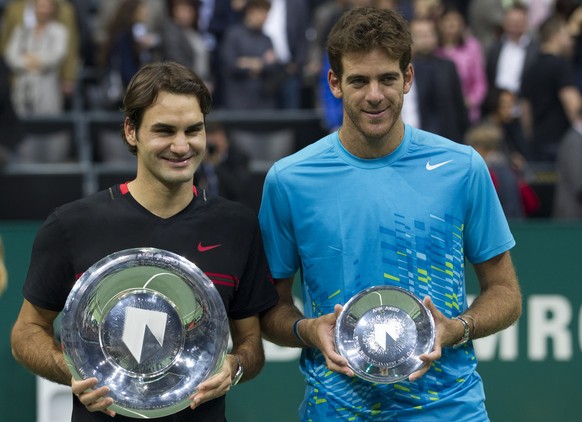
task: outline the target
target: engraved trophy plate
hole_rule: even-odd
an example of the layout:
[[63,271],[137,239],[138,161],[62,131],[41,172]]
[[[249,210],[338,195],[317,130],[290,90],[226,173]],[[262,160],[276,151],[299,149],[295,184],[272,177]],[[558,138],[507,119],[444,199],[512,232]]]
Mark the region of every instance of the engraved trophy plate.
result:
[[336,322],[335,333],[335,342],[338,353],[347,359],[349,365],[358,377],[374,383],[393,383],[404,379],[421,367],[424,363],[417,357],[432,350],[435,338],[435,325],[431,313],[417,297],[402,288],[391,286],[373,286],[357,294],[347,302]]
[[61,340],[66,362],[73,376],[77,380],[96,377],[99,381],[96,387],[109,386],[114,403],[110,408],[119,414],[135,418],[147,419],[170,415],[187,407],[197,385],[217,372],[223,364],[228,346],[229,330],[226,312],[218,291],[205,274],[192,262],[172,252],[153,248],[134,248],[113,253],[91,266],[76,282],[68,297],[62,314],[61,327]]

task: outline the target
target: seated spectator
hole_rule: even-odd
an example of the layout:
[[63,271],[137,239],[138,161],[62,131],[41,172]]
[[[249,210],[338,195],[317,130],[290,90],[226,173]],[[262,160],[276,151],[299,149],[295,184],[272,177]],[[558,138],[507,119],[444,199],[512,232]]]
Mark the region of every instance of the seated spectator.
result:
[[234,144],[230,142],[229,136],[226,130],[221,123],[217,122],[209,121],[206,125],[207,148],[205,156],[195,176],[196,185],[204,188],[212,194],[221,196],[228,199],[245,203],[248,198],[246,194],[248,190],[250,175],[248,166],[249,162],[249,157]]

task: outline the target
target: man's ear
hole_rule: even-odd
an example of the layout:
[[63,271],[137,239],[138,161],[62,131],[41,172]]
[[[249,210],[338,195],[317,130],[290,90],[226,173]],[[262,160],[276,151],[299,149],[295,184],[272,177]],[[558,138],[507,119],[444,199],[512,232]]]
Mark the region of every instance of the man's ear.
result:
[[328,84],[332,93],[334,97],[339,99],[342,98],[341,81],[341,79],[337,77],[337,75],[330,69],[328,72],[327,78],[328,80]]
[[407,69],[404,73],[403,77],[404,79],[404,83],[403,90],[404,94],[407,94],[410,90],[412,86],[414,79],[414,69],[412,64],[409,64]]
[[130,145],[135,146],[136,146],[137,142],[137,140],[136,129],[134,125],[128,117],[126,117],[124,121],[124,132],[126,140]]

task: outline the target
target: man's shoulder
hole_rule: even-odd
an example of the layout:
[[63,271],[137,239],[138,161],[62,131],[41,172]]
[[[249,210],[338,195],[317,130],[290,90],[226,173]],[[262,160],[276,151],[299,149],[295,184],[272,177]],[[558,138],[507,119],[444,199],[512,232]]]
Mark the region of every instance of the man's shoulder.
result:
[[298,151],[290,155],[280,159],[274,163],[273,168],[278,172],[289,170],[301,165],[307,165],[311,163],[315,163],[323,159],[325,155],[333,149],[334,141],[337,137],[337,132],[334,132],[323,137],[311,144],[304,147]]
[[108,203],[121,194],[115,187],[112,187],[107,189],[99,191],[79,199],[63,204],[55,209],[54,213],[62,217],[73,215],[76,215],[81,212],[85,215],[90,216],[100,212],[101,206]]

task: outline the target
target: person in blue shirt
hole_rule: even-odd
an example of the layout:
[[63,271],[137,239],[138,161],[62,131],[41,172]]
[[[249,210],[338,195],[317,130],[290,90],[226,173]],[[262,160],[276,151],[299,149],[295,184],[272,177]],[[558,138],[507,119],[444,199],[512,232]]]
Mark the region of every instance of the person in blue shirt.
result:
[[[346,12],[331,30],[327,45],[331,68],[327,79],[333,95],[343,100],[343,122],[339,130],[276,162],[266,176],[259,216],[267,257],[281,301],[260,317],[265,338],[287,347],[302,347],[301,368],[306,378],[306,390],[299,412],[301,421],[488,421],[482,379],[476,371],[477,362],[471,339],[487,336],[512,325],[521,314],[521,292],[509,251],[515,244],[483,158],[470,147],[404,124],[401,115],[404,98],[413,84],[414,70],[411,60],[411,37],[406,20],[395,11],[360,7]],[[336,352],[333,336],[335,324],[345,302],[364,289],[379,285],[399,286],[421,298],[435,319],[436,336],[433,350],[419,356],[424,365],[402,381],[389,384],[373,383],[356,376],[346,358]],[[473,264],[481,290],[469,307],[465,282],[465,261]],[[293,282],[299,270],[305,311],[301,313],[293,302]]]

